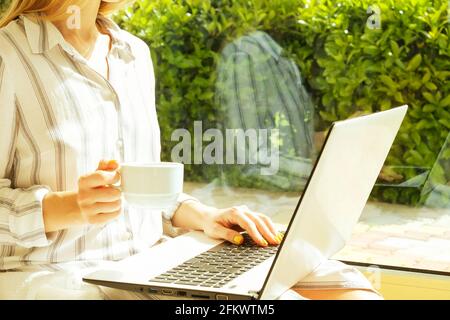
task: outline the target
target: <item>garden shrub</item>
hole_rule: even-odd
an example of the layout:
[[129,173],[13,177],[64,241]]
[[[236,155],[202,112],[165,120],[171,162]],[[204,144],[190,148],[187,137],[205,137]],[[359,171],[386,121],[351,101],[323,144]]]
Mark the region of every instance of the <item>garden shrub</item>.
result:
[[[312,95],[319,114],[317,130],[326,129],[332,121],[346,118],[358,111],[374,112],[405,104],[411,107],[387,160],[387,165],[405,167],[399,169],[406,179],[412,178],[433,165],[450,129],[450,44],[448,40],[449,23],[446,0],[430,1],[419,0],[415,1],[397,0],[382,1],[364,0],[321,1],[285,0],[257,0],[249,1],[227,0],[206,1],[200,0],[140,0],[116,18],[121,26],[145,40],[151,48],[156,67],[158,112],[164,141],[163,158],[169,161],[172,146],[177,142],[170,142],[171,132],[177,128],[192,128],[193,121],[202,119],[205,128],[217,126],[220,121],[220,113],[214,102],[217,59],[223,46],[239,36],[255,30],[267,32],[282,46],[297,63]],[[416,204],[420,198],[420,189],[387,187],[374,188],[373,196],[384,201]],[[190,165],[187,169],[187,179],[210,181],[217,172],[212,166]],[[375,3],[381,10],[381,29],[369,28],[366,24],[370,15],[366,10]],[[250,181],[240,181],[241,177],[236,171],[231,178],[231,184],[253,186]],[[449,172],[442,170],[440,180],[449,181]]]
[[6,6],[9,4],[9,0],[0,0],[0,16],[1,14],[1,13],[4,9],[5,11]]

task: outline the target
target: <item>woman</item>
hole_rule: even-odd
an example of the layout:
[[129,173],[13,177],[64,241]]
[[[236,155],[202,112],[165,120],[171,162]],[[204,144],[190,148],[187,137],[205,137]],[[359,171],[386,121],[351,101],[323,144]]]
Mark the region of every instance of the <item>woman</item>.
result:
[[[149,50],[145,43],[122,30],[105,16],[130,1],[101,0],[13,0],[0,24],[0,185],[0,270],[27,271],[41,269],[64,269],[65,265],[78,261],[77,267],[89,265],[93,262],[119,260],[134,254],[158,242],[162,236],[161,214],[147,214],[142,210],[128,207],[121,202],[121,191],[113,185],[119,181],[118,161],[101,159],[117,159],[124,161],[154,162],[160,160],[160,135],[155,106],[155,82]],[[218,209],[207,206],[184,194],[174,209],[162,213],[176,227],[203,231],[211,237],[228,240],[239,246],[244,238],[233,228],[238,226],[247,231],[256,243],[263,246],[280,244],[281,237],[268,217],[242,207]],[[341,290],[341,297],[372,297],[376,295],[368,292]],[[346,267],[342,267],[334,274],[339,274]]]

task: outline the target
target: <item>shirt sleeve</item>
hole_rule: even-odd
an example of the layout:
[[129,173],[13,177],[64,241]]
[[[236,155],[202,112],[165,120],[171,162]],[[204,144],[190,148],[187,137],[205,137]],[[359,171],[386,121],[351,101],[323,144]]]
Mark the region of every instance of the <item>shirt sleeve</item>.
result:
[[5,61],[0,57],[0,143],[0,245],[3,244],[15,245],[27,248],[48,246],[51,242],[47,238],[44,227],[42,207],[42,201],[44,197],[50,190],[47,186],[32,186],[29,188],[14,188],[11,181],[12,170],[16,153],[16,138],[18,133],[19,123],[19,119],[16,112],[14,91]]
[[199,202],[198,198],[197,200],[196,198],[184,193],[181,193],[178,198],[175,204],[171,207],[163,211],[162,213],[165,220],[171,220],[173,217],[175,213],[181,205],[183,203],[187,201],[195,201]]

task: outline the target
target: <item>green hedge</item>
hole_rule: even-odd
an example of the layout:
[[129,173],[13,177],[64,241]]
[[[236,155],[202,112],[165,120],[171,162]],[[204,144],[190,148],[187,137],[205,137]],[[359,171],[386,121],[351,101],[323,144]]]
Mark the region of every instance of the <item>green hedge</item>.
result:
[[[408,166],[400,172],[408,179],[420,173],[423,168],[431,167],[450,129],[450,51],[447,0],[431,1],[404,1],[344,0],[340,1],[260,0],[247,1],[233,0],[141,0],[116,19],[121,26],[145,40],[152,50],[156,67],[158,111],[163,140],[163,157],[168,160],[173,145],[170,141],[171,132],[177,128],[192,128],[193,120],[203,120],[206,127],[215,127],[220,120],[220,113],[214,103],[214,89],[218,54],[225,44],[253,30],[265,31],[284,47],[298,65],[314,98],[320,118],[317,130],[325,128],[333,121],[346,118],[357,111],[371,112],[388,109],[406,103],[410,105],[410,110],[387,161],[391,166]],[[419,201],[420,190],[382,187],[374,189],[373,196],[386,201],[414,204]],[[194,180],[210,180],[216,172],[214,168],[199,165],[187,167],[187,178]],[[381,31],[367,28],[367,7],[376,3],[381,10]],[[440,169],[440,181],[449,181],[449,172]],[[234,184],[241,184],[239,175],[234,174]]]
[[5,11],[6,6],[9,4],[9,0],[0,0],[0,16],[1,14],[1,13],[4,9]]

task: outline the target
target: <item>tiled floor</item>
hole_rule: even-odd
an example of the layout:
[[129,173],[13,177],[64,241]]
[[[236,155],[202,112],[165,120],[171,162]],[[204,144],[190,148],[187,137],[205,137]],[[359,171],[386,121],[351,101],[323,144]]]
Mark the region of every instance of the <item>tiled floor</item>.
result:
[[358,226],[354,231],[351,241],[336,257],[340,259],[350,260],[357,254],[359,260],[370,263],[389,264],[413,268],[430,269],[440,271],[450,271],[450,240],[448,236],[450,231],[450,210],[441,210],[421,208],[412,208],[403,206],[375,203],[369,203],[366,207]]
[[[352,238],[346,247],[335,256],[336,259],[356,261],[377,264],[401,266],[412,268],[427,269],[439,271],[450,271],[450,210],[421,208],[413,208],[404,206],[370,202],[366,205],[359,223],[354,229]],[[287,223],[298,200],[298,195],[294,194],[264,192],[248,189],[236,189],[202,184],[186,183],[185,190],[205,203],[219,207],[227,207],[244,204],[255,211],[263,212],[273,217],[276,222]]]

